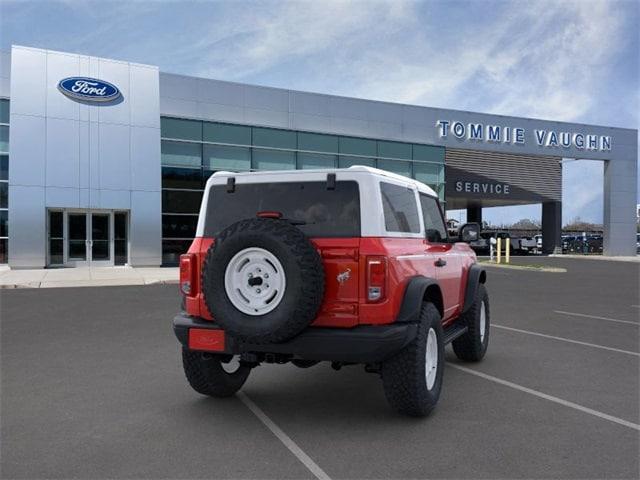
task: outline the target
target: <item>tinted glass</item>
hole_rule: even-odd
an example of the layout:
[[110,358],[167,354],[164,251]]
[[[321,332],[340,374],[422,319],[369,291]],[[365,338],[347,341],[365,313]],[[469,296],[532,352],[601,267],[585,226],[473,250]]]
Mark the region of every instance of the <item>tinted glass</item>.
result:
[[162,259],[163,265],[176,265],[179,263],[179,259],[180,255],[187,252],[192,242],[191,240],[162,240]]
[[300,132],[298,135],[298,150],[307,150],[319,152],[338,153],[339,149],[339,144],[337,136],[317,134]]
[[128,259],[127,223],[127,214],[123,212],[114,214],[114,265],[123,265],[127,263]]
[[410,160],[412,157],[412,145],[398,142],[394,142],[378,141],[378,156],[380,157],[393,158],[406,159]]
[[167,141],[162,141],[161,146],[161,160],[163,165],[190,166],[198,167],[202,165],[201,156],[202,148],[201,144]]
[[8,263],[8,239],[0,239],[0,264],[3,264]]
[[109,241],[101,240],[93,240],[91,247],[92,260],[110,260],[110,248]]
[[0,237],[7,237],[8,235],[8,211],[4,210],[3,210],[1,211],[0,212]]
[[0,123],[9,123],[10,114],[9,101],[9,100],[4,99],[0,99]]
[[339,168],[347,168],[354,165],[359,165],[364,166],[375,167],[376,163],[375,159],[371,158],[357,157],[343,156],[339,156]]
[[444,242],[447,238],[447,231],[437,202],[435,198],[420,194],[420,200],[425,228],[425,237],[431,242]]
[[251,128],[246,126],[212,123],[205,122],[203,126],[203,137],[204,141],[219,143],[223,143],[239,145],[251,145]]
[[191,140],[199,141],[202,140],[202,122],[197,121],[167,118],[162,117],[161,120],[161,136],[164,138],[169,138]]
[[202,173],[200,168],[188,168],[162,167],[162,188],[171,188],[192,189],[196,190],[202,188]]
[[300,152],[297,154],[298,164],[298,168],[301,169],[328,168],[335,168],[336,164],[336,155],[329,155],[309,153],[304,153]]
[[425,145],[413,144],[413,159],[420,161],[428,161],[433,162],[444,163],[445,151],[445,147],[440,147]]
[[193,216],[187,215],[162,215],[162,236],[168,238],[185,238],[189,239],[195,237],[196,228],[198,219],[197,215]]
[[444,181],[444,166],[439,164],[419,163],[415,163],[413,166],[414,177],[421,182],[433,187]]
[[127,213],[114,213],[114,238],[117,240],[127,240]]
[[6,155],[0,155],[0,180],[8,180],[8,156]]
[[50,238],[63,238],[63,212],[55,211],[49,211],[49,234]]
[[59,265],[63,264],[63,239],[51,239],[49,242],[49,263],[52,265]]
[[340,153],[373,157],[377,156],[377,148],[375,140],[362,139],[347,137],[339,137],[339,149]]
[[8,183],[6,182],[0,182],[0,208],[8,208]]
[[92,214],[92,240],[109,240],[109,216],[104,214]]
[[259,146],[279,148],[296,149],[297,143],[296,136],[296,132],[292,131],[266,128],[253,128],[253,145]]
[[0,152],[7,153],[9,152],[9,127],[7,126],[0,126]]
[[279,170],[296,169],[296,163],[295,152],[272,150],[253,149],[253,168],[263,170]]
[[162,211],[169,213],[199,213],[200,205],[202,200],[203,192],[199,191],[162,190]]
[[251,167],[251,153],[249,148],[215,145],[204,145],[203,155],[204,157],[204,167],[215,170],[227,170],[236,171],[249,170]]
[[377,165],[380,169],[399,174],[407,177],[411,177],[411,162],[400,161],[388,160],[378,160]]
[[238,184],[233,193],[227,193],[226,185],[214,186],[210,192],[205,229],[205,236],[214,236],[230,225],[242,219],[255,218],[257,213],[263,211],[276,211],[281,213],[284,218],[306,223],[297,226],[309,237],[352,237],[360,235],[360,208],[358,182],[348,181],[339,181],[334,190],[328,190],[326,182],[306,182],[262,184]]
[[68,220],[69,238],[72,240],[86,240],[86,214],[68,214]]
[[386,230],[390,232],[416,233],[420,233],[420,226],[417,206],[414,192],[406,187],[383,182],[380,185],[381,191]]
[[8,240],[6,239],[0,239],[0,264],[3,263],[8,263]]

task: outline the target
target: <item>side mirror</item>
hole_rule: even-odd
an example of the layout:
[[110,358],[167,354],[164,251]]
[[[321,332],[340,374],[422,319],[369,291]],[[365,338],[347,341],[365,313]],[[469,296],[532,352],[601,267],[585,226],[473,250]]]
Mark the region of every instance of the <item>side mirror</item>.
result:
[[480,225],[477,223],[467,223],[460,228],[459,235],[459,240],[467,243],[479,240],[480,236]]

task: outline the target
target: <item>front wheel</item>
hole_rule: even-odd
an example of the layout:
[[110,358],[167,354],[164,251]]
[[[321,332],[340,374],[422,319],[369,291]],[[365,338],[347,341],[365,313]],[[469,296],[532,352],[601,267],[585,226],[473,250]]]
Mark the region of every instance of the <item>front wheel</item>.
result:
[[390,404],[401,413],[411,416],[419,417],[428,415],[437,404],[441,391],[444,367],[444,345],[440,314],[434,304],[424,301],[421,311],[418,332],[413,341],[402,350],[391,358],[383,362],[381,371],[385,394]]
[[182,355],[184,371],[187,379],[192,388],[198,393],[214,397],[228,397],[233,395],[242,387],[249,375],[251,367],[241,363],[238,356],[231,357],[194,351],[183,348]]

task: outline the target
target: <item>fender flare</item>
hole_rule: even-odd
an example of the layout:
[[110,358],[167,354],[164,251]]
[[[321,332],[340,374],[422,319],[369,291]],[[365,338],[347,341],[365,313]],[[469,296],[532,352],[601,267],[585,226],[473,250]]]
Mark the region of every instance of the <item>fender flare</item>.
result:
[[405,289],[401,306],[398,314],[396,318],[396,322],[403,323],[415,323],[419,321],[419,317],[425,295],[429,294],[433,296],[433,302],[438,309],[441,315],[443,315],[443,303],[441,291],[439,284],[435,279],[422,276],[414,276],[409,281]]
[[462,313],[466,313],[471,307],[475,299],[477,290],[480,283],[484,284],[486,281],[486,272],[483,267],[476,263],[471,265],[468,272]]

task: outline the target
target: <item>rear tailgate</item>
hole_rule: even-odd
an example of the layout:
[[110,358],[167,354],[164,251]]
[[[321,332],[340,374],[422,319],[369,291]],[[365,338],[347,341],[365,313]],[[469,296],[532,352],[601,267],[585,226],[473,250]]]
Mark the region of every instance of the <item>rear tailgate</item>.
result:
[[316,238],[311,240],[318,249],[322,257],[325,274],[325,289],[324,300],[319,313],[312,326],[351,327],[358,325],[358,297],[360,276],[359,271],[359,238]]

